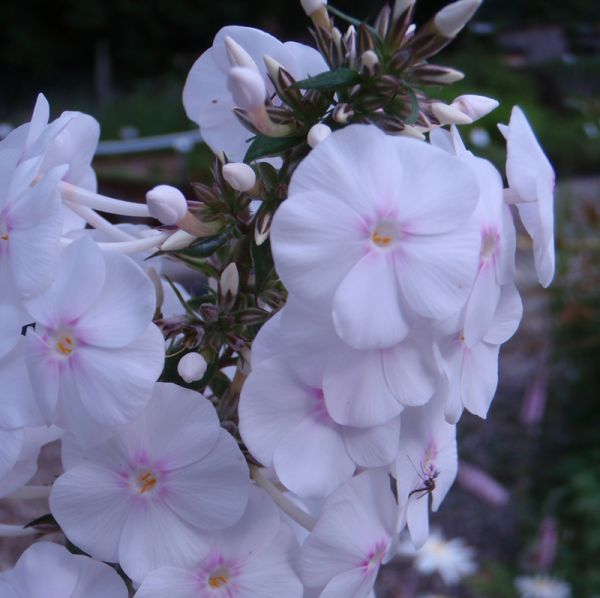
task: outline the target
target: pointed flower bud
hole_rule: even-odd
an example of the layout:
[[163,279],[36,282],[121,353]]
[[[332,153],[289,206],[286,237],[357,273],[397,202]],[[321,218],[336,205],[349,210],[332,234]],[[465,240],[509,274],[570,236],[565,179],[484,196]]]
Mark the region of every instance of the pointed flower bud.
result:
[[327,0],[300,0],[302,7],[306,13],[311,19],[316,26],[329,30],[331,27],[331,22],[327,10]]
[[229,36],[226,36],[225,43],[228,59],[232,67],[236,66],[250,68],[258,73],[259,70],[255,62],[245,49]]
[[440,34],[449,39],[454,38],[472,17],[480,5],[482,0],[459,0],[446,6],[435,15],[434,20],[435,25]]
[[405,12],[415,4],[415,0],[396,0],[394,6],[393,15],[393,19],[395,20],[405,13]]
[[237,295],[239,287],[239,275],[236,264],[232,261],[222,272],[219,283],[221,299],[225,302],[232,302]]
[[207,362],[199,353],[191,352],[183,356],[178,362],[177,369],[179,376],[188,384],[202,379],[207,369]]
[[307,138],[308,145],[313,148],[317,146],[321,142],[329,136],[332,132],[330,127],[322,123],[318,123],[312,126],[309,132]]
[[435,102],[431,104],[431,109],[436,118],[439,120],[441,125],[448,125],[455,124],[459,125],[464,124],[471,124],[473,121],[469,116],[457,108],[453,106],[440,102]]
[[228,87],[232,94],[236,106],[250,112],[264,105],[266,94],[266,89],[264,80],[260,74],[252,69],[247,67],[235,66],[230,70],[228,80]]
[[497,100],[484,96],[470,94],[458,96],[450,105],[450,106],[458,109],[468,116],[474,121],[485,116],[496,108],[500,104]]
[[311,16],[314,12],[320,9],[325,5],[327,5],[327,0],[300,0],[302,7],[307,15],[307,16]]
[[354,110],[349,104],[345,103],[340,103],[335,107],[333,114],[333,119],[338,123],[343,124],[347,124],[354,114]]
[[163,251],[174,251],[188,247],[197,237],[188,233],[183,230],[178,230],[170,236],[159,248]]
[[187,202],[183,194],[177,188],[167,185],[158,185],[146,193],[146,202],[151,216],[165,225],[173,225],[180,221],[186,214],[188,210]]
[[222,170],[224,178],[231,187],[237,191],[244,192],[249,191],[256,185],[256,175],[252,167],[244,163],[229,163],[224,165]]
[[379,63],[379,58],[376,52],[372,50],[367,50],[360,56],[361,70],[372,77],[378,69]]

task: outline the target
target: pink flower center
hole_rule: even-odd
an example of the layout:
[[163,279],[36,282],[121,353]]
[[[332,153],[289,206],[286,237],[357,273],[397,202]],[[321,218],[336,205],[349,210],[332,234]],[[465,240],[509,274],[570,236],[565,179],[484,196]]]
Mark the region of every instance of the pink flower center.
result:
[[218,589],[228,584],[231,576],[230,570],[226,567],[220,567],[211,573],[208,579],[208,585],[212,588]]
[[368,552],[365,560],[359,566],[364,569],[366,573],[371,573],[375,569],[379,568],[387,552],[388,546],[386,540],[382,540],[377,542],[374,548]]
[[135,484],[139,493],[142,494],[154,489],[158,481],[158,478],[156,473],[150,470],[144,470],[137,475],[135,479]]

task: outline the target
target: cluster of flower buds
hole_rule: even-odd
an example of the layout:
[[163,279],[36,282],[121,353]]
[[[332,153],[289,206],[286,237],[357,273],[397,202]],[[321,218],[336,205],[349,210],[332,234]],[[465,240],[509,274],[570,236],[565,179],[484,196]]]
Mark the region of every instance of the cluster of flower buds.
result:
[[[515,283],[516,213],[533,241],[533,259],[540,283],[548,287],[554,275],[553,171],[520,108],[514,107],[509,124],[499,128],[506,139],[508,190],[495,166],[466,150],[457,127],[487,114],[498,102],[481,96],[464,95],[447,105],[423,95],[422,86],[454,82],[463,74],[426,62],[464,28],[480,0],[456,0],[417,31],[412,22],[414,0],[402,0],[382,9],[374,23],[338,31],[325,0],[301,0],[312,23],[317,50],[246,27],[226,27],[192,67],[183,94],[184,106],[215,155],[212,183],[193,183],[195,201],[167,184],[152,188],[143,205],[98,195],[91,163],[99,128],[92,117],[68,111],[50,124],[48,103],[40,95],[32,119],[0,143],[0,498],[47,498],[49,511],[27,527],[0,524],[0,534],[20,536],[59,530],[85,557],[46,543],[35,543],[10,571],[0,574],[0,595],[34,598],[59,595],[123,598],[128,594],[122,576],[138,598],[186,598],[190,596],[371,598],[379,569],[400,551],[404,530],[414,550],[428,542],[430,510],[437,511],[458,474],[456,425],[464,409],[485,419],[497,387],[499,348],[517,331],[523,307]],[[61,438],[63,473],[48,487],[29,486],[41,446]],[[469,466],[459,479],[492,505],[508,501],[506,490]],[[112,224],[97,212],[158,220],[159,226]],[[474,570],[470,563],[455,574],[443,570],[449,584]],[[434,533],[429,546],[443,544]]]

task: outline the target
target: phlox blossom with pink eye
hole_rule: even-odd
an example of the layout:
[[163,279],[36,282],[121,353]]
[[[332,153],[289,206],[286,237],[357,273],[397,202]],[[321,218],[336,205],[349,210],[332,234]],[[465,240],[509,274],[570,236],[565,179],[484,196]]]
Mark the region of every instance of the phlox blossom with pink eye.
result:
[[477,270],[481,236],[472,218],[479,196],[477,178],[463,160],[415,139],[388,136],[374,125],[352,125],[334,133],[311,151],[292,174],[288,198],[275,214],[271,235],[275,267],[286,287],[300,299],[322,310],[331,310],[337,333],[345,342],[358,349],[391,347],[406,338],[418,316],[438,320],[460,310],[468,298]]
[[398,514],[398,507],[390,486],[389,476],[383,470],[370,470],[355,477],[328,497],[316,525],[302,545],[300,560],[301,577],[306,587],[320,598],[366,598],[372,591],[380,566],[395,556],[397,544],[396,522]]
[[146,408],[132,423],[117,427],[111,437],[94,449],[83,449],[66,437],[63,442],[63,465],[66,471],[54,484],[50,496],[51,511],[68,538],[95,558],[109,562],[119,562],[125,572],[139,584],[150,571],[163,566],[191,567],[206,557],[210,547],[211,533],[232,525],[241,517],[248,500],[248,468],[235,440],[221,428],[214,407],[198,393],[169,383],[158,383]]
[[[270,95],[273,90],[263,59],[266,54],[277,61],[297,79],[313,76],[327,70],[327,66],[319,53],[308,46],[294,42],[283,43],[265,32],[248,27],[228,26],[220,30],[215,37],[212,47],[202,54],[193,66],[188,76],[183,94],[183,101],[188,117],[199,125],[203,138],[215,153],[224,152],[231,162],[242,162],[247,149],[248,131],[237,119],[232,110],[236,106],[232,93],[228,87],[228,76],[232,66],[251,68],[260,74]],[[228,55],[227,38],[231,39],[242,50],[237,50],[242,61],[231,60]]]
[[422,547],[429,535],[429,510],[437,511],[441,503],[455,480],[458,466],[456,440],[456,427],[447,423],[444,416],[443,403],[436,397],[425,406],[406,409],[402,415],[402,431],[397,459],[392,469],[396,482],[399,509],[398,526],[399,532],[406,524],[413,545],[417,548]]
[[533,241],[534,260],[539,282],[544,287],[548,287],[554,277],[555,263],[554,234],[554,202],[555,174],[551,164],[542,149],[524,113],[519,107],[514,106],[508,126],[498,125],[506,140],[507,148],[506,174],[508,179],[509,187],[506,198],[509,203],[516,204],[522,222]]
[[0,573],[0,597],[9,598],[128,598],[128,592],[124,582],[113,568],[86,556],[72,554],[64,547],[48,542],[39,542],[29,547],[20,557],[14,568]]
[[99,442],[111,434],[113,426],[131,421],[145,406],[164,364],[164,341],[161,333],[152,322],[156,300],[154,286],[144,272],[128,257],[114,253],[103,253],[91,239],[85,237],[62,249],[58,276],[47,290],[27,303],[27,309],[36,321],[35,330],[29,329],[26,336],[26,361],[37,403],[46,423],[54,423],[78,437],[81,442],[89,445]]
[[258,596],[262,598],[302,598],[303,587],[294,569],[294,563],[299,547],[290,528],[283,524],[276,507],[264,491],[251,487],[247,507],[241,519],[231,527],[213,534],[210,550],[206,557],[192,567],[185,569],[177,567],[163,567],[149,573],[136,593],[136,598],[162,598],[167,595],[173,598],[254,598]]

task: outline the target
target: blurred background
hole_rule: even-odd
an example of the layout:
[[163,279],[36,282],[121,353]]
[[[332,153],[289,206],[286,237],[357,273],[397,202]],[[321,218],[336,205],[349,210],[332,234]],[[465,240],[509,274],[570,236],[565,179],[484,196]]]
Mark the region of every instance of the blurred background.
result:
[[[473,151],[490,159],[503,171],[504,145],[495,123],[507,122],[513,104],[523,107],[556,169],[559,183],[556,205],[558,269],[553,286],[545,291],[537,286],[527,238],[520,237],[521,264],[518,283],[526,302],[522,328],[503,350],[498,394],[486,423],[465,414],[459,428],[459,447],[463,463],[458,481],[434,521],[447,539],[461,537],[473,550],[478,569],[455,586],[437,572],[425,574],[411,557],[401,558],[381,576],[379,598],[439,596],[517,597],[515,578],[544,574],[568,582],[573,596],[586,598],[600,595],[600,1],[549,2],[545,0],[486,0],[469,28],[439,56],[439,62],[465,71],[466,79],[448,89],[431,91],[446,101],[466,92],[498,98],[502,105],[486,118],[460,130]],[[195,131],[181,105],[181,93],[188,70],[224,24],[257,26],[279,37],[312,43],[298,2],[291,1],[105,0],[5,0],[0,11],[4,25],[0,41],[0,138],[29,117],[38,91],[46,93],[55,116],[67,109],[89,112],[100,121],[104,143],[95,162],[101,191],[131,199],[140,198],[155,183],[173,183],[188,189],[189,180],[203,180],[211,154],[190,135],[145,140],[149,137]],[[362,0],[336,0],[334,6],[361,19],[376,15],[381,3]],[[419,0],[416,22],[423,22],[446,3],[435,0]],[[441,541],[431,558],[460,560],[460,553]],[[545,598],[568,596],[552,585]]]

